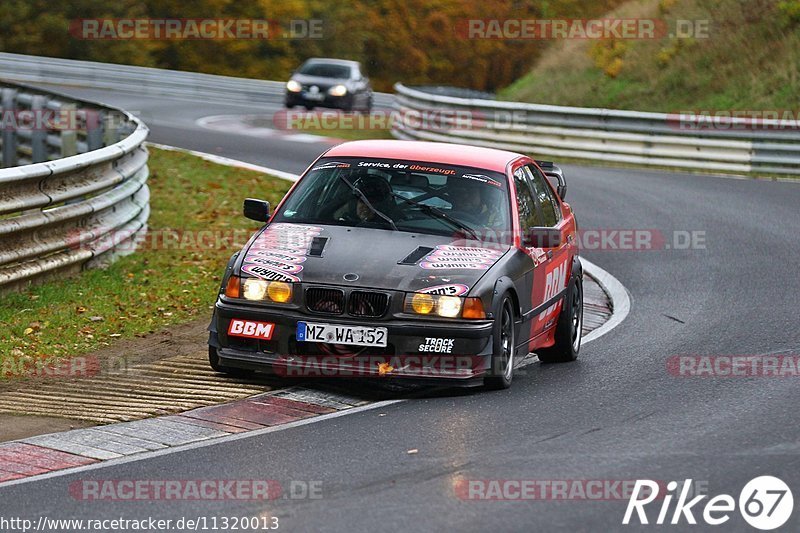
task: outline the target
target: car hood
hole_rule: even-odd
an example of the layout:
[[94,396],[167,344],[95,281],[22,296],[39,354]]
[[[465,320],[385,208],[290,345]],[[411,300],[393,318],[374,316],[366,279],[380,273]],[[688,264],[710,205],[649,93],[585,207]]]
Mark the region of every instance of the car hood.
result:
[[248,244],[243,251],[239,264],[244,275],[273,280],[378,288],[411,292],[426,291],[447,294],[465,294],[510,248],[506,245],[477,245],[473,242],[468,243],[461,238],[367,228],[280,223],[275,223],[267,227]]

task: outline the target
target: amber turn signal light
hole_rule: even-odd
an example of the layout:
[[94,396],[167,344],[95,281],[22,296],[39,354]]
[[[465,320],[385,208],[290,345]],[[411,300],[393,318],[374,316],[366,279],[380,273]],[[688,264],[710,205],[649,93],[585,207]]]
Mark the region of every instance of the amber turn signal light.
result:
[[228,280],[225,290],[225,296],[231,298],[240,298],[240,278],[232,275]]
[[485,319],[486,316],[481,299],[476,297],[465,298],[462,314],[462,318],[473,319]]

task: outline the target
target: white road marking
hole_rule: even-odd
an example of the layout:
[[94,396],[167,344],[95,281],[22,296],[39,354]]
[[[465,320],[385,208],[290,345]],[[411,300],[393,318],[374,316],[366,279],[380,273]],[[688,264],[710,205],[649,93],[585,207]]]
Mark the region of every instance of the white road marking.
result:
[[612,314],[609,320],[603,325],[587,334],[582,341],[582,344],[586,344],[603,336],[618,326],[629,315],[631,308],[631,298],[626,288],[612,275],[597,265],[582,257],[580,258],[585,271],[589,273],[601,286],[611,300],[612,308]]
[[400,398],[400,400],[387,400],[326,414],[311,418],[304,419],[277,426],[251,431],[233,434],[227,436],[173,447],[161,450],[114,459],[74,468],[65,469],[11,481],[0,483],[0,488],[49,479],[125,464],[204,447],[211,445],[227,443],[251,437],[255,437],[313,423],[340,417],[348,414],[377,409],[407,401]]
[[243,121],[244,118],[255,115],[214,115],[200,118],[194,121],[196,125],[202,128],[218,131],[263,138],[279,138],[286,141],[310,144],[319,143],[327,143],[336,142],[337,140],[333,138],[320,135],[301,133],[293,133],[288,130],[283,130],[249,125]]
[[278,170],[236,160],[212,154],[185,149],[151,142],[147,142],[147,145],[160,149],[185,153],[199,157],[205,160],[226,166],[241,168],[269,174],[282,179],[294,182],[298,180],[300,176],[298,175]]

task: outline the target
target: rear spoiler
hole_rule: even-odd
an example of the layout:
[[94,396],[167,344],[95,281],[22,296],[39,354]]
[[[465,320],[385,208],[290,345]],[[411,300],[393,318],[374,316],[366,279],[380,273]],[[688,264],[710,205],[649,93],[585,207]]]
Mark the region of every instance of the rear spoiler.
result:
[[535,160],[535,162],[542,170],[547,177],[551,179],[555,179],[557,183],[556,190],[560,198],[564,201],[567,190],[567,185],[561,168],[557,166],[551,161]]

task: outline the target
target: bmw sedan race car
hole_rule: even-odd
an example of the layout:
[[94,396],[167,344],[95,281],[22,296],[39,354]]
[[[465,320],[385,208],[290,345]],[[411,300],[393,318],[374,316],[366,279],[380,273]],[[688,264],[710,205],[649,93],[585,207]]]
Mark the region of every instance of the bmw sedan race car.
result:
[[583,315],[582,269],[577,247],[575,216],[565,200],[566,185],[559,167],[510,152],[455,144],[381,140],[348,142],[332,148],[315,161],[271,214],[265,201],[250,199],[244,201],[244,216],[266,223],[227,264],[209,331],[209,360],[214,370],[232,374],[257,370],[288,377],[398,377],[421,380],[448,379],[452,384],[500,389],[510,386],[515,362],[534,350],[543,363],[574,361],[580,350]]

